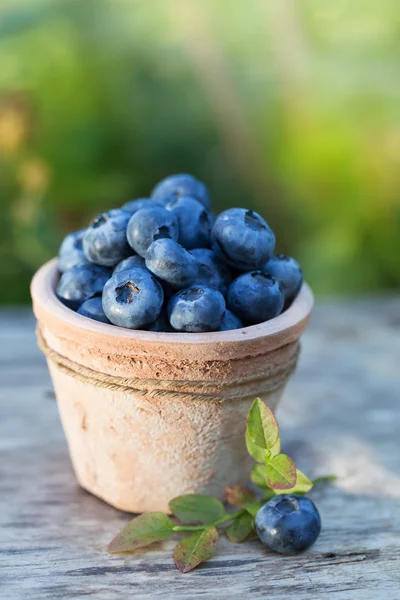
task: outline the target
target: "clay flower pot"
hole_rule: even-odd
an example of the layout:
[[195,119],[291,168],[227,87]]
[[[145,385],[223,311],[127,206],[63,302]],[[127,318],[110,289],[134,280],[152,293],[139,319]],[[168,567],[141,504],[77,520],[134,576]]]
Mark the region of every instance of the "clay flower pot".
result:
[[34,310],[38,323],[38,341],[46,355],[75,472],[82,487],[119,509],[132,512],[168,511],[168,500],[177,495],[196,492],[222,497],[226,486],[247,482],[251,463],[244,444],[246,416],[256,395],[275,409],[287,380],[295,368],[299,351],[299,338],[309,319],[313,303],[312,291],[305,283],[290,308],[280,316],[266,323],[239,330],[204,334],[159,333],[130,330],[100,323],[81,316],[65,307],[56,297],[55,288],[59,277],[56,260],[52,260],[36,272],[31,288]]

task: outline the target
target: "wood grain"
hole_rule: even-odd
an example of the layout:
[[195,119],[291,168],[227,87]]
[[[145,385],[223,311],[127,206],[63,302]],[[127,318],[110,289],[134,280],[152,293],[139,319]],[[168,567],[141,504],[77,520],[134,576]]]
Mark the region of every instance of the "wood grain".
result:
[[129,518],[81,490],[74,480],[45,362],[36,346],[34,335],[34,321],[28,311],[0,311],[0,599],[72,599],[90,597],[102,600],[130,597],[137,599],[246,598],[365,600],[378,598],[396,600],[400,597],[400,409],[400,299],[396,297],[326,304],[317,307],[311,327],[305,334],[299,369],[290,384],[278,412],[284,450],[295,457],[299,466],[312,476],[334,472],[341,478],[335,485],[314,490],[312,495],[322,513],[323,531],[316,545],[303,555],[296,557],[281,557],[266,551],[255,539],[236,546],[223,539],[213,560],[188,575],[180,575],[173,563],[172,554],[174,543],[169,540],[148,551],[129,556],[107,555],[105,546]]

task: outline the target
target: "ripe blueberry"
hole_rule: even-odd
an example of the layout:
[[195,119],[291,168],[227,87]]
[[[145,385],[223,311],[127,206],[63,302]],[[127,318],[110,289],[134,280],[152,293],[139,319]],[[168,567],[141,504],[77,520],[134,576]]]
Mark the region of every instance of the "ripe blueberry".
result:
[[176,196],[192,196],[202,203],[205,208],[209,210],[211,205],[209,193],[205,185],[194,177],[187,174],[170,175],[156,185],[151,194],[152,198],[160,200],[169,200]]
[[232,280],[232,277],[229,269],[225,263],[218,257],[216,253],[211,250],[203,248],[197,248],[189,252],[197,261],[199,265],[199,271],[195,283],[196,284],[217,289],[225,296],[227,292],[228,287]]
[[228,295],[228,306],[242,321],[248,325],[252,325],[266,321],[275,317],[281,313],[284,303],[284,297],[282,291],[278,282],[274,279],[262,271],[255,271],[243,274],[233,281],[229,288]]
[[164,239],[171,239],[177,242],[179,235],[179,225],[176,217],[172,212],[168,211],[164,208],[155,207],[153,208],[143,208],[133,214],[129,222],[127,230],[127,238],[130,245],[140,256],[145,257],[149,247],[155,240]]
[[285,302],[289,303],[293,300],[299,291],[303,282],[303,276],[301,268],[298,262],[291,257],[280,254],[274,256],[268,261],[263,270],[279,282],[285,297]]
[[113,270],[113,274],[117,273],[123,270],[131,268],[142,268],[146,269],[145,262],[144,258],[137,255],[134,255],[127,258],[118,263]]
[[201,203],[197,200],[188,196],[176,196],[166,205],[166,209],[174,213],[177,218],[179,225],[179,235],[178,242],[184,247],[189,250],[195,248],[208,247],[211,229],[212,225],[210,215]]
[[275,244],[275,237],[271,229],[262,217],[254,211],[241,208],[232,208],[223,212],[217,217],[211,233],[211,247],[224,261],[239,271],[247,271],[262,268],[272,255]]
[[140,198],[126,202],[121,208],[125,211],[128,212],[132,215],[142,208],[155,208],[153,207],[164,208],[164,203],[155,199],[145,198]]
[[263,544],[275,552],[284,553],[295,553],[303,551],[312,545],[318,538],[321,528],[321,521],[319,513],[314,503],[308,497],[296,495],[285,494],[275,496],[260,509],[256,516],[255,523],[257,534]]
[[77,312],[81,315],[103,323],[110,324],[109,320],[106,316],[103,309],[102,304],[102,298],[97,296],[98,297],[91,298],[85,301],[79,308]]
[[92,262],[100,265],[112,267],[129,255],[131,251],[126,239],[126,232],[128,223],[130,218],[130,214],[120,209],[115,209],[102,214],[95,218],[84,234],[83,239],[83,250],[88,260]]
[[85,301],[97,295],[101,295],[104,286],[112,274],[109,269],[88,262],[87,264],[77,265],[64,272],[59,281],[56,290],[57,297],[67,306],[73,310],[77,310]]
[[243,324],[241,321],[234,313],[227,309],[220,327],[219,331],[223,331],[234,330],[243,328]]
[[108,319],[115,325],[132,329],[142,329],[153,323],[159,316],[162,308],[164,296],[161,285],[148,271],[141,268],[134,268],[121,271],[113,275],[111,279],[105,284],[102,297],[103,309]]
[[83,264],[89,262],[84,254],[82,244],[84,234],[87,229],[83,229],[78,231],[71,233],[65,237],[59,249],[58,262],[58,267],[60,272],[63,272],[79,264]]
[[168,312],[169,320],[173,328],[178,331],[191,332],[207,332],[216,331],[220,328],[226,308],[225,301],[221,293],[217,290],[201,286],[193,286],[179,292],[171,298],[168,304]]
[[174,331],[170,324],[167,316],[164,310],[164,308],[155,322],[150,325],[147,329],[149,330],[147,331],[160,332],[172,332]]
[[192,284],[196,279],[198,272],[198,264],[194,257],[175,241],[166,238],[157,240],[150,246],[146,255],[146,265],[151,273],[174,289],[182,289]]

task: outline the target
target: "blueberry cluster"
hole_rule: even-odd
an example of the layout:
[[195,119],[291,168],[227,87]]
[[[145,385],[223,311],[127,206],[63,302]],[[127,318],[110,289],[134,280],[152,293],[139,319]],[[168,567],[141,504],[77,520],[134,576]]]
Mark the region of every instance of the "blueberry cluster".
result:
[[119,208],[101,214],[85,229],[69,234],[62,242],[59,253],[59,268],[61,275],[57,288],[57,296],[68,307],[89,318],[127,328],[163,332],[205,332],[237,329],[269,320],[280,314],[292,301],[300,289],[303,279],[299,264],[293,258],[274,254],[275,236],[265,220],[256,212],[241,208],[228,209],[215,218],[210,209],[210,195],[205,185],[192,176],[183,174],[167,177],[154,188],[150,197],[129,201]]

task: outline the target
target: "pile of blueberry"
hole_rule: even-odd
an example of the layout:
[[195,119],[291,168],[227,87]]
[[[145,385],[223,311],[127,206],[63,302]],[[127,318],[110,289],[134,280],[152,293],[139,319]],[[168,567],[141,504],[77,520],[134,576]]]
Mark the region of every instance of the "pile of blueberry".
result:
[[62,242],[59,253],[59,269],[62,274],[57,287],[57,296],[66,306],[89,318],[123,327],[161,332],[204,332],[230,330],[267,321],[279,315],[292,301],[300,289],[303,278],[299,264],[293,258],[274,254],[275,236],[265,220],[256,212],[241,208],[228,209],[215,218],[210,211],[210,195],[205,185],[191,175],[176,175],[165,178],[153,190],[150,198],[129,201],[120,208],[101,214],[85,229],[69,234]]

